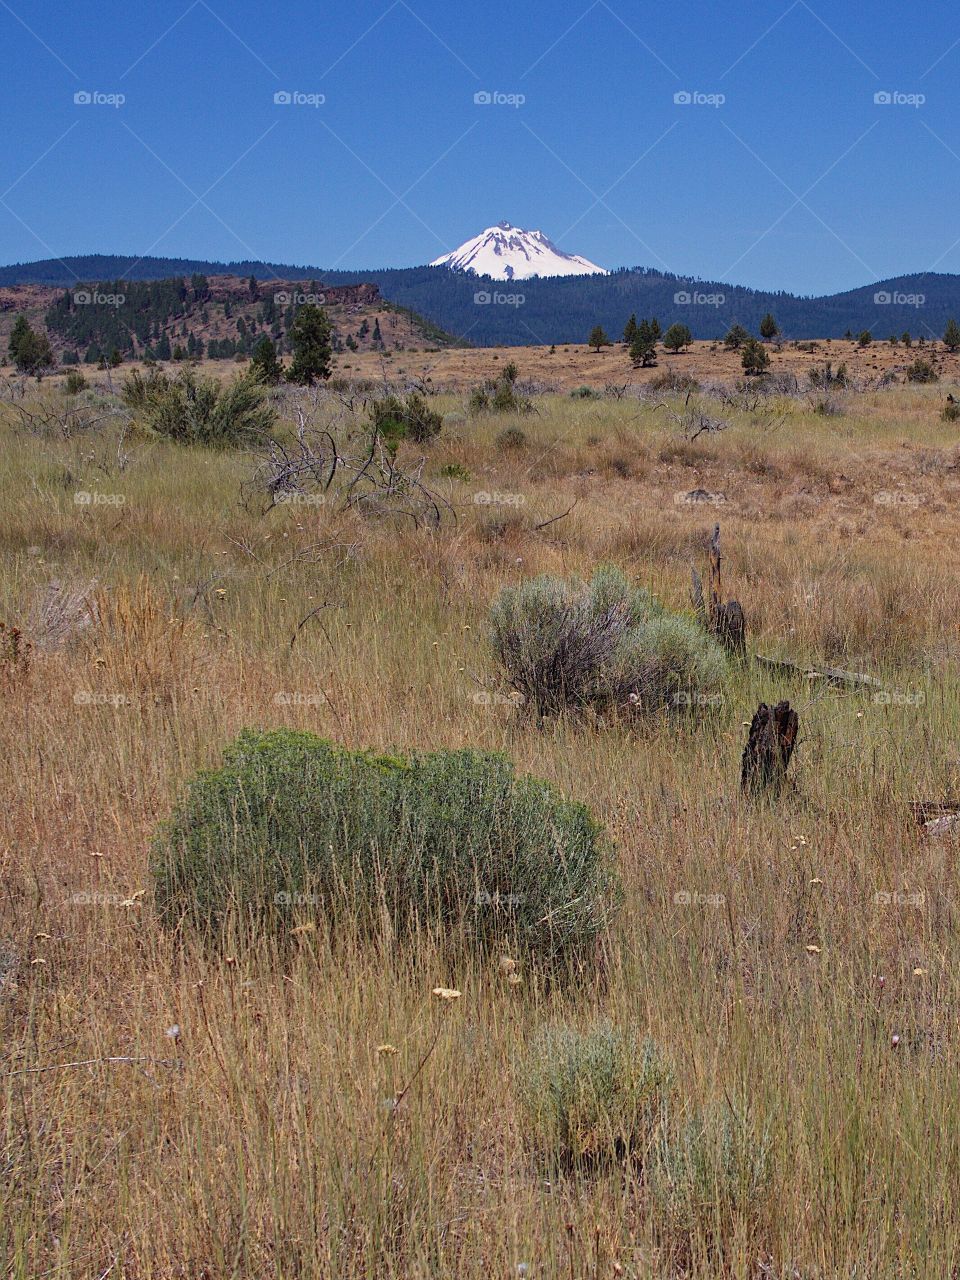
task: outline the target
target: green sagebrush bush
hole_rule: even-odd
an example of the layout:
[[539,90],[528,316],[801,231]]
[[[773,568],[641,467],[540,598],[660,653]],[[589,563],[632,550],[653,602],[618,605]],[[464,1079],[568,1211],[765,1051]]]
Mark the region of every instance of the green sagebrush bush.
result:
[[371,425],[391,449],[396,450],[401,440],[407,440],[419,444],[427,443],[440,435],[443,423],[442,414],[430,408],[426,399],[417,392],[410,392],[405,400],[398,396],[391,394],[373,403],[371,411]]
[[125,402],[150,430],[180,443],[209,445],[222,447],[242,445],[271,430],[276,421],[276,411],[269,402],[267,389],[258,378],[241,374],[225,385],[210,378],[200,377],[191,369],[184,370],[172,379],[158,369],[151,369],[145,378],[137,370],[125,381],[122,393]]
[[542,576],[502,590],[491,609],[491,635],[494,652],[511,685],[540,716],[589,707],[599,711],[632,707],[644,710],[699,704],[719,687],[727,663],[721,647],[692,620],[668,613],[651,594],[632,585],[618,569],[600,568],[588,583]]
[[563,1024],[547,1026],[535,1035],[519,1057],[515,1069],[525,1143],[543,1161],[557,1168],[580,1169],[628,1159],[643,1163],[654,1143],[671,1090],[671,1077],[656,1044],[649,1038],[638,1044],[634,1037],[603,1021],[585,1031]]
[[747,1106],[734,1106],[727,1101],[704,1112],[694,1111],[680,1126],[664,1125],[661,1129],[647,1169],[648,1198],[655,1228],[665,1252],[684,1268],[719,1264],[731,1247],[739,1247],[754,1257],[760,1252],[765,1214],[772,1188],[772,1143],[769,1129],[758,1125]]
[[479,948],[505,941],[530,954],[552,961],[584,951],[600,934],[618,897],[608,843],[586,806],[564,799],[550,783],[517,775],[506,757],[469,750],[432,752],[396,757],[351,752],[306,732],[286,730],[244,731],[225,752],[222,765],[197,775],[155,841],[152,859],[160,916],[170,926],[182,921],[215,932],[231,914],[282,931],[308,911],[335,919],[343,911],[365,931],[401,936],[420,927],[436,928]]

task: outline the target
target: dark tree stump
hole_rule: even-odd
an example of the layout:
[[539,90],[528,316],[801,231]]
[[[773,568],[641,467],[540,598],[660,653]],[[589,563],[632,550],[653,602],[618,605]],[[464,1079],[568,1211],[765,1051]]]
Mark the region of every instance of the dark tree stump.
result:
[[791,708],[788,701],[782,701],[773,707],[761,702],[752,720],[747,742],[743,750],[741,772],[741,786],[743,790],[759,793],[767,790],[776,791],[782,786],[798,735],[799,721],[797,712]]
[[745,619],[742,607],[735,598],[722,604],[720,537],[719,523],[714,529],[709,545],[710,557],[710,596],[708,620],[708,628],[725,648],[741,657],[746,653]]

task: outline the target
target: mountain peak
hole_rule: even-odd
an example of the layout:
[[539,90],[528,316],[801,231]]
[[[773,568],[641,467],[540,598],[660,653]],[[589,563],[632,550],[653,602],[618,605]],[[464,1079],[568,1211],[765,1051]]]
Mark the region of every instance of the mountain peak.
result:
[[453,270],[504,280],[524,279],[536,276],[561,276],[609,274],[605,269],[578,255],[567,254],[556,247],[542,231],[519,228],[503,220],[495,226],[489,227],[454,250],[431,262],[431,266],[446,266]]

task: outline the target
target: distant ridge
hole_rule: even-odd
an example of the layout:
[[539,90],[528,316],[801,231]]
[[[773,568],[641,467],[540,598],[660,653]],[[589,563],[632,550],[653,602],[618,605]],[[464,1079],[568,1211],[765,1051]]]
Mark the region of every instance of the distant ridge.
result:
[[0,267],[0,285],[37,284],[68,286],[129,279],[156,280],[192,274],[254,276],[261,280],[314,280],[329,286],[374,283],[386,300],[417,312],[448,333],[464,337],[475,346],[583,343],[593,325],[601,323],[612,338],[618,337],[629,315],[656,316],[664,328],[677,321],[687,324],[696,339],[720,338],[735,321],[755,332],[763,315],[771,311],[788,339],[836,338],[866,329],[879,341],[908,331],[915,337],[940,338],[950,317],[960,318],[960,275],[931,273],[905,275],[831,295],[807,297],[673,275],[647,268],[622,268],[603,275],[540,278],[484,284],[485,277],[435,266],[349,271],[250,261],[223,263],[203,259],[137,258],[132,255],[87,255]]

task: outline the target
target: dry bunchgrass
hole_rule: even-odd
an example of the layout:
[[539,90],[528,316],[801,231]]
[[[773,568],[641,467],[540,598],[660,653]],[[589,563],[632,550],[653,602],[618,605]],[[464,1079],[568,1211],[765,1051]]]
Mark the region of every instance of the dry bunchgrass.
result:
[[[951,425],[940,422],[936,387],[852,397],[840,422],[799,409],[760,442],[746,414],[703,447],[680,440],[661,411],[626,403],[544,400],[520,423],[529,441],[518,457],[495,445],[505,419],[473,420],[436,448],[428,469],[457,505],[459,522],[435,533],[302,505],[255,518],[238,503],[251,458],[143,445],[123,472],[92,474],[74,441],[37,448],[3,423],[0,621],[28,628],[52,581],[90,601],[89,620],[49,646],[38,628],[28,675],[3,683],[0,940],[3,1116],[0,1254],[14,1277],[489,1276],[531,1275],[947,1276],[960,1260],[957,1070],[960,924],[955,844],[920,839],[907,805],[960,791],[960,696],[956,676],[960,574],[949,553],[958,533]],[[305,927],[292,960],[261,939],[231,938],[216,956],[158,930],[146,865],[150,836],[185,781],[245,725],[307,727],[353,747],[476,746],[500,750],[596,809],[617,843],[627,899],[600,970],[567,987],[466,959],[451,973],[426,938],[403,952]],[[487,604],[503,585],[540,572],[584,573],[606,558],[680,608],[714,520],[722,522],[727,593],[743,600],[751,642],[764,653],[863,668],[884,680],[888,702],[745,669],[732,673],[721,707],[691,724],[533,727],[504,702],[474,696],[499,688],[485,639]],[[522,1045],[547,1022],[602,1020],[655,1040],[672,1070],[681,1119],[749,1098],[751,1123],[769,1136],[770,1184],[742,1216],[718,1218],[708,1196],[691,1219],[671,1214],[634,1165],[548,1179],[530,1154],[514,1087]],[[795,702],[803,728],[792,787],[774,808],[744,804],[735,787],[744,726],[760,697]],[[75,505],[73,488],[124,496],[119,504]],[[697,487],[726,500],[699,506],[676,499]],[[460,461],[470,479],[439,477],[448,461]],[[632,475],[603,459],[635,458]]]

